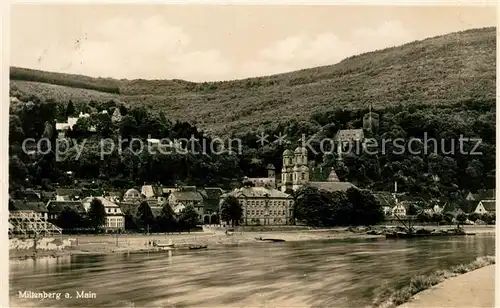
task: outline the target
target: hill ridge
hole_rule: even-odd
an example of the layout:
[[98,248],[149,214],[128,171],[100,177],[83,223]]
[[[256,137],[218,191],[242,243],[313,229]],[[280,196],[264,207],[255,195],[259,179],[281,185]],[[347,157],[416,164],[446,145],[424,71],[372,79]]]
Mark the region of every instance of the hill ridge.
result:
[[[292,119],[305,120],[316,112],[331,108],[348,108],[363,106],[373,102],[374,107],[402,103],[448,104],[466,100],[487,100],[495,98],[496,82],[496,27],[486,27],[455,32],[349,57],[333,65],[322,66],[266,76],[215,82],[192,82],[178,79],[134,80],[89,77],[81,75],[54,73],[16,67],[11,67],[11,94],[23,97],[35,94],[65,103],[70,99],[76,102],[87,103],[91,100],[117,100],[132,105],[141,104],[162,110],[171,117],[197,123],[203,128],[225,133],[233,132],[243,125],[251,130],[278,120],[285,121]],[[51,83],[41,82],[45,78],[54,78]],[[68,75],[77,80],[61,77]]]

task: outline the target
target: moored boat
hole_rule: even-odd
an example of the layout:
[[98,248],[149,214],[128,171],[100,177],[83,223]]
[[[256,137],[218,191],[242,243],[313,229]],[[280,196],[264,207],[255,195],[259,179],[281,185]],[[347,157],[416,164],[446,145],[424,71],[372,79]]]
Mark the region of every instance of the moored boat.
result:
[[198,246],[189,246],[190,251],[191,250],[206,249],[207,247],[207,245],[200,245]]

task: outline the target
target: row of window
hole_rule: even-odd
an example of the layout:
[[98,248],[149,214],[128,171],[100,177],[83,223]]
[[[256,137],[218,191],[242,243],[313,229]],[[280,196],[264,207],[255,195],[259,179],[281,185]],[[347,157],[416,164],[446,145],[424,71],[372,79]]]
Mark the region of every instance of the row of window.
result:
[[115,218],[109,218],[107,221],[107,227],[113,228],[117,228],[124,227],[124,221],[123,219]]
[[[248,200],[247,203],[248,206],[264,206],[266,205],[266,201],[264,200]],[[288,201],[276,200],[269,200],[268,202],[268,206],[285,206],[287,202]],[[240,200],[240,204],[243,206],[245,205],[244,200]]]
[[[269,215],[274,216],[285,215],[285,210],[269,210],[268,213]],[[250,216],[259,215],[264,215],[265,211],[263,210],[250,210],[246,213]]]

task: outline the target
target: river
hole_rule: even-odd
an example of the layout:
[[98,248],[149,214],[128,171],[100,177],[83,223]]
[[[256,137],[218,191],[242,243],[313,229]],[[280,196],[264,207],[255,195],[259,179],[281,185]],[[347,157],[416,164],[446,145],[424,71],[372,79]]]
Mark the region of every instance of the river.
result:
[[[219,247],[205,250],[164,253],[136,254],[114,254],[95,256],[85,255],[22,261],[10,260],[10,299],[22,306],[55,307],[263,307],[363,307],[370,306],[377,295],[386,287],[396,288],[408,282],[412,276],[473,261],[478,256],[495,254],[494,235],[480,235],[473,236],[401,240],[372,239],[368,240],[332,240],[303,242],[263,243],[232,247]],[[19,299],[19,291],[48,292],[69,292],[73,299]],[[96,297],[92,299],[76,299],[76,291],[95,292]]]

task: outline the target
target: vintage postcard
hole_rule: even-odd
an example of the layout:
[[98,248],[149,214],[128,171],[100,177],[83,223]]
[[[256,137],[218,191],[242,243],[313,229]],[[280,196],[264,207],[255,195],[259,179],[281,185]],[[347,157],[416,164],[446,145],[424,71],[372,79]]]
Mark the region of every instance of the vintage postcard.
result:
[[486,2],[464,3],[312,3],[192,3],[17,3],[9,6],[8,40],[8,115],[8,232],[8,307],[326,307],[495,307],[496,194],[496,7]]

